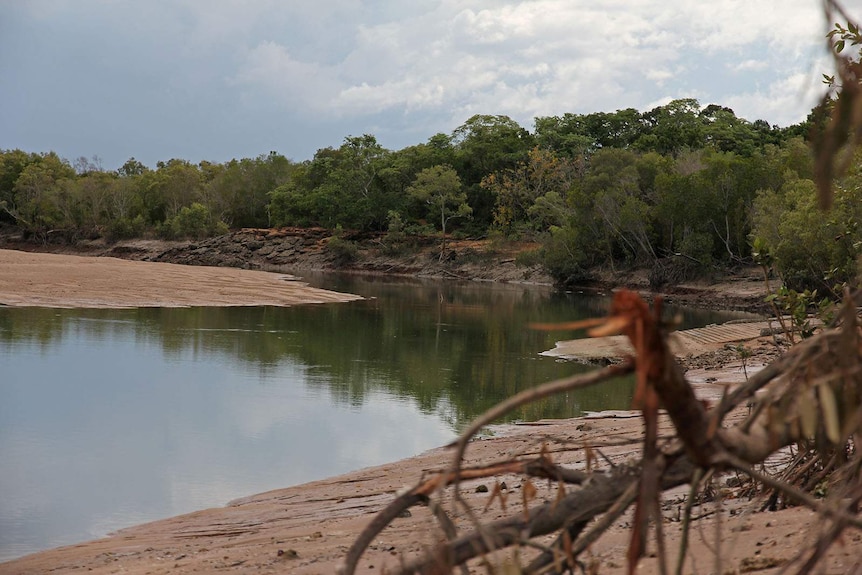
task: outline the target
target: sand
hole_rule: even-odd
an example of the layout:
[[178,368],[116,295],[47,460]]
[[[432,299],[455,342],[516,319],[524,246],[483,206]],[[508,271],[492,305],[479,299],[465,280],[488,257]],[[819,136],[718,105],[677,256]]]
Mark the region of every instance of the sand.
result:
[[0,250],[0,305],[72,308],[184,307],[195,306],[276,306],[344,302],[362,299],[358,296],[313,288],[291,276],[267,272],[218,267],[188,266],[163,263],[131,261],[108,257],[93,257]]

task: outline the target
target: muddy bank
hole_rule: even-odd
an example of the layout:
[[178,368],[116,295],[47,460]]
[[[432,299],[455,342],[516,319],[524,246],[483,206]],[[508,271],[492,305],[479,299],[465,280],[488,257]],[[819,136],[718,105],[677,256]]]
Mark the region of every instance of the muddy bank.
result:
[[[290,273],[306,270],[433,278],[452,280],[509,282],[553,285],[553,279],[538,265],[522,256],[538,249],[538,244],[527,242],[497,242],[489,240],[452,240],[447,242],[445,256],[441,261],[439,237],[410,238],[409,244],[394,250],[382,234],[344,232],[340,249],[335,249],[330,232],[320,228],[282,228],[278,229],[246,229],[199,241],[170,242],[159,240],[131,240],[108,244],[101,240],[79,242],[74,245],[40,245],[23,242],[14,237],[0,237],[0,247],[29,251],[45,251],[189,265],[223,267]],[[729,275],[665,286],[657,293],[650,288],[648,270],[592,270],[590,280],[573,289],[608,291],[620,287],[635,289],[650,298],[660,294],[669,303],[712,309],[730,309],[768,313],[763,300],[766,290],[761,271],[751,267]]]

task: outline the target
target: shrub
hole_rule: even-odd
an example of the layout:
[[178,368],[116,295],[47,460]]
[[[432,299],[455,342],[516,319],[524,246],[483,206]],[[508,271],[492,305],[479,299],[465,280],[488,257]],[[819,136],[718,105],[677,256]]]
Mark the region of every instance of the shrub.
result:
[[831,211],[824,213],[817,204],[815,186],[810,180],[796,180],[787,184],[781,192],[767,190],[759,192],[754,205],[753,243],[759,260],[772,265],[788,288],[801,292],[822,288],[832,290],[834,285],[853,281],[857,272],[857,261],[862,245],[862,233],[859,223],[862,218],[862,190],[857,186],[836,186],[834,204]]
[[356,260],[358,256],[358,246],[353,242],[344,238],[344,232],[342,226],[338,225],[327,243],[325,247],[325,251],[332,256],[333,260],[336,265],[346,265]]
[[119,218],[111,221],[107,227],[105,234],[108,241],[112,242],[141,236],[145,228],[145,221],[141,214],[132,219],[128,218]]
[[563,285],[572,284],[589,278],[583,266],[583,254],[579,249],[577,229],[569,226],[562,227],[552,226],[540,250],[540,254],[542,265],[557,282]]
[[208,207],[196,202],[189,206],[183,207],[174,217],[166,219],[158,228],[159,234],[168,239],[186,238],[199,239],[225,233],[229,230],[226,224],[213,218]]

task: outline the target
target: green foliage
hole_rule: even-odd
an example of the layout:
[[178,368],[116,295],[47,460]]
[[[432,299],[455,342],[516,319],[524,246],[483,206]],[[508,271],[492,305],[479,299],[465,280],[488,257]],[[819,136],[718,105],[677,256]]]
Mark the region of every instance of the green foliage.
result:
[[519,163],[525,161],[529,152],[534,146],[534,137],[516,122],[507,116],[501,115],[474,115],[461,126],[454,130],[451,139],[455,152],[453,165],[464,185],[474,224],[478,231],[484,232],[492,224],[495,202],[493,193],[479,184],[489,174],[515,168]]
[[196,202],[188,206],[182,207],[176,215],[168,219],[160,226],[159,230],[162,236],[169,239],[189,238],[194,239],[200,239],[211,236],[222,234],[228,231],[226,224],[213,218],[208,208],[202,204]]
[[553,152],[535,147],[528,154],[527,160],[518,163],[515,168],[489,174],[481,181],[480,186],[494,194],[495,200],[494,225],[508,235],[515,237],[540,229],[547,216],[540,210],[530,210],[539,199],[553,193],[559,196],[566,193],[570,188],[578,169],[574,161],[564,158],[558,158]]
[[[158,163],[153,170],[131,157],[115,172],[103,171],[97,158],[76,160],[76,169],[54,154],[33,154],[17,150],[0,150],[0,222],[15,224],[25,233],[44,239],[87,237],[125,238],[157,233],[165,237],[201,237],[224,231],[227,226],[318,226],[387,233],[380,242],[388,254],[410,249],[416,234],[443,233],[442,256],[447,235],[541,238],[540,258],[561,281],[580,276],[592,265],[645,265],[666,271],[661,277],[678,277],[678,267],[687,273],[750,261],[750,238],[763,235],[776,263],[794,286],[831,273],[830,281],[847,281],[855,268],[858,215],[852,205],[856,182],[841,183],[849,198],[827,229],[805,236],[805,243],[817,243],[808,254],[787,238],[818,216],[794,199],[793,186],[814,176],[813,161],[805,136],[808,123],[785,129],[738,118],[730,108],[712,104],[702,108],[697,100],[681,98],[642,113],[634,109],[536,118],[533,134],[505,115],[474,115],[450,134],[435,134],[427,142],[392,151],[383,148],[373,135],[347,136],[339,146],[320,149],[311,160],[296,163],[276,153],[218,163],[174,159]],[[783,207],[779,216],[754,206],[758,189],[765,199],[772,193]],[[798,271],[811,255],[817,263],[816,273]],[[332,246],[350,258],[350,246],[339,248],[340,237]],[[768,231],[751,234],[756,221]]]
[[543,265],[548,272],[556,281],[562,285],[572,284],[587,278],[587,274],[583,265],[586,259],[580,249],[582,245],[577,228],[569,226],[560,227],[554,226],[550,228],[549,233],[540,250],[540,258]]
[[792,342],[796,333],[803,339],[811,337],[815,330],[811,323],[810,312],[817,311],[816,315],[825,321],[829,321],[834,306],[829,298],[818,298],[817,290],[806,290],[799,292],[782,285],[775,292],[768,295],[764,301],[772,304],[779,313],[789,316],[792,326],[790,337]]
[[405,223],[399,211],[391,210],[388,215],[389,222],[387,232],[382,241],[383,248],[383,252],[388,255],[401,255],[408,251],[413,247],[405,230]]
[[452,219],[470,217],[472,209],[467,202],[467,197],[457,173],[450,165],[439,165],[421,170],[411,186],[407,188],[407,195],[427,205],[428,215],[433,218],[437,217],[441,227],[442,236],[441,249],[441,260],[445,249],[447,225]]
[[532,250],[526,250],[517,253],[515,257],[515,264],[520,267],[531,267],[543,264],[542,263],[542,249],[534,249]]
[[815,186],[811,180],[792,179],[780,190],[762,190],[757,196],[753,210],[754,226],[752,236],[759,257],[773,266],[789,289],[800,291],[819,289],[831,290],[835,284],[853,282],[857,275],[857,261],[862,247],[862,231],[858,225],[862,216],[862,188],[858,187],[859,176],[852,173],[842,185],[836,186],[834,206],[827,214],[818,207]]
[[146,226],[143,216],[139,214],[133,218],[123,217],[111,220],[107,227],[105,234],[106,239],[111,242],[139,237],[143,234]]
[[335,229],[333,234],[328,241],[325,247],[326,252],[332,256],[337,265],[346,265],[356,260],[358,256],[358,248],[355,242],[345,239],[344,234],[344,230],[339,224]]

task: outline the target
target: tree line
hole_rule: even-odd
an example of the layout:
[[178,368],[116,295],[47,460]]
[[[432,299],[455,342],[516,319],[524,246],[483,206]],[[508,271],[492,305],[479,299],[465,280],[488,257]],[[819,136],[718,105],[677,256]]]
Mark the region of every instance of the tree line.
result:
[[816,107],[805,122],[784,128],[739,117],[729,108],[713,104],[703,107],[694,99],[678,99],[643,113],[634,109],[536,118],[532,133],[503,115],[474,115],[450,134],[436,134],[425,142],[396,150],[385,149],[373,135],[347,136],[339,147],[320,148],[311,160],[295,162],[277,153],[219,163],[173,159],[149,168],[132,157],[116,171],[105,171],[97,158],[68,161],[54,154],[0,149],[0,222],[18,227],[26,236],[45,241],[103,237],[112,241],[131,237],[201,238],[241,227],[313,226],[383,233],[396,246],[412,235],[432,233],[539,240],[543,248],[533,255],[560,281],[579,279],[594,266],[649,266],[653,271],[652,281],[659,283],[760,258],[800,287],[853,277],[860,240],[860,170],[852,169],[836,183],[836,208],[826,216],[816,210],[813,162],[809,139],[811,127],[826,120],[828,109]]

